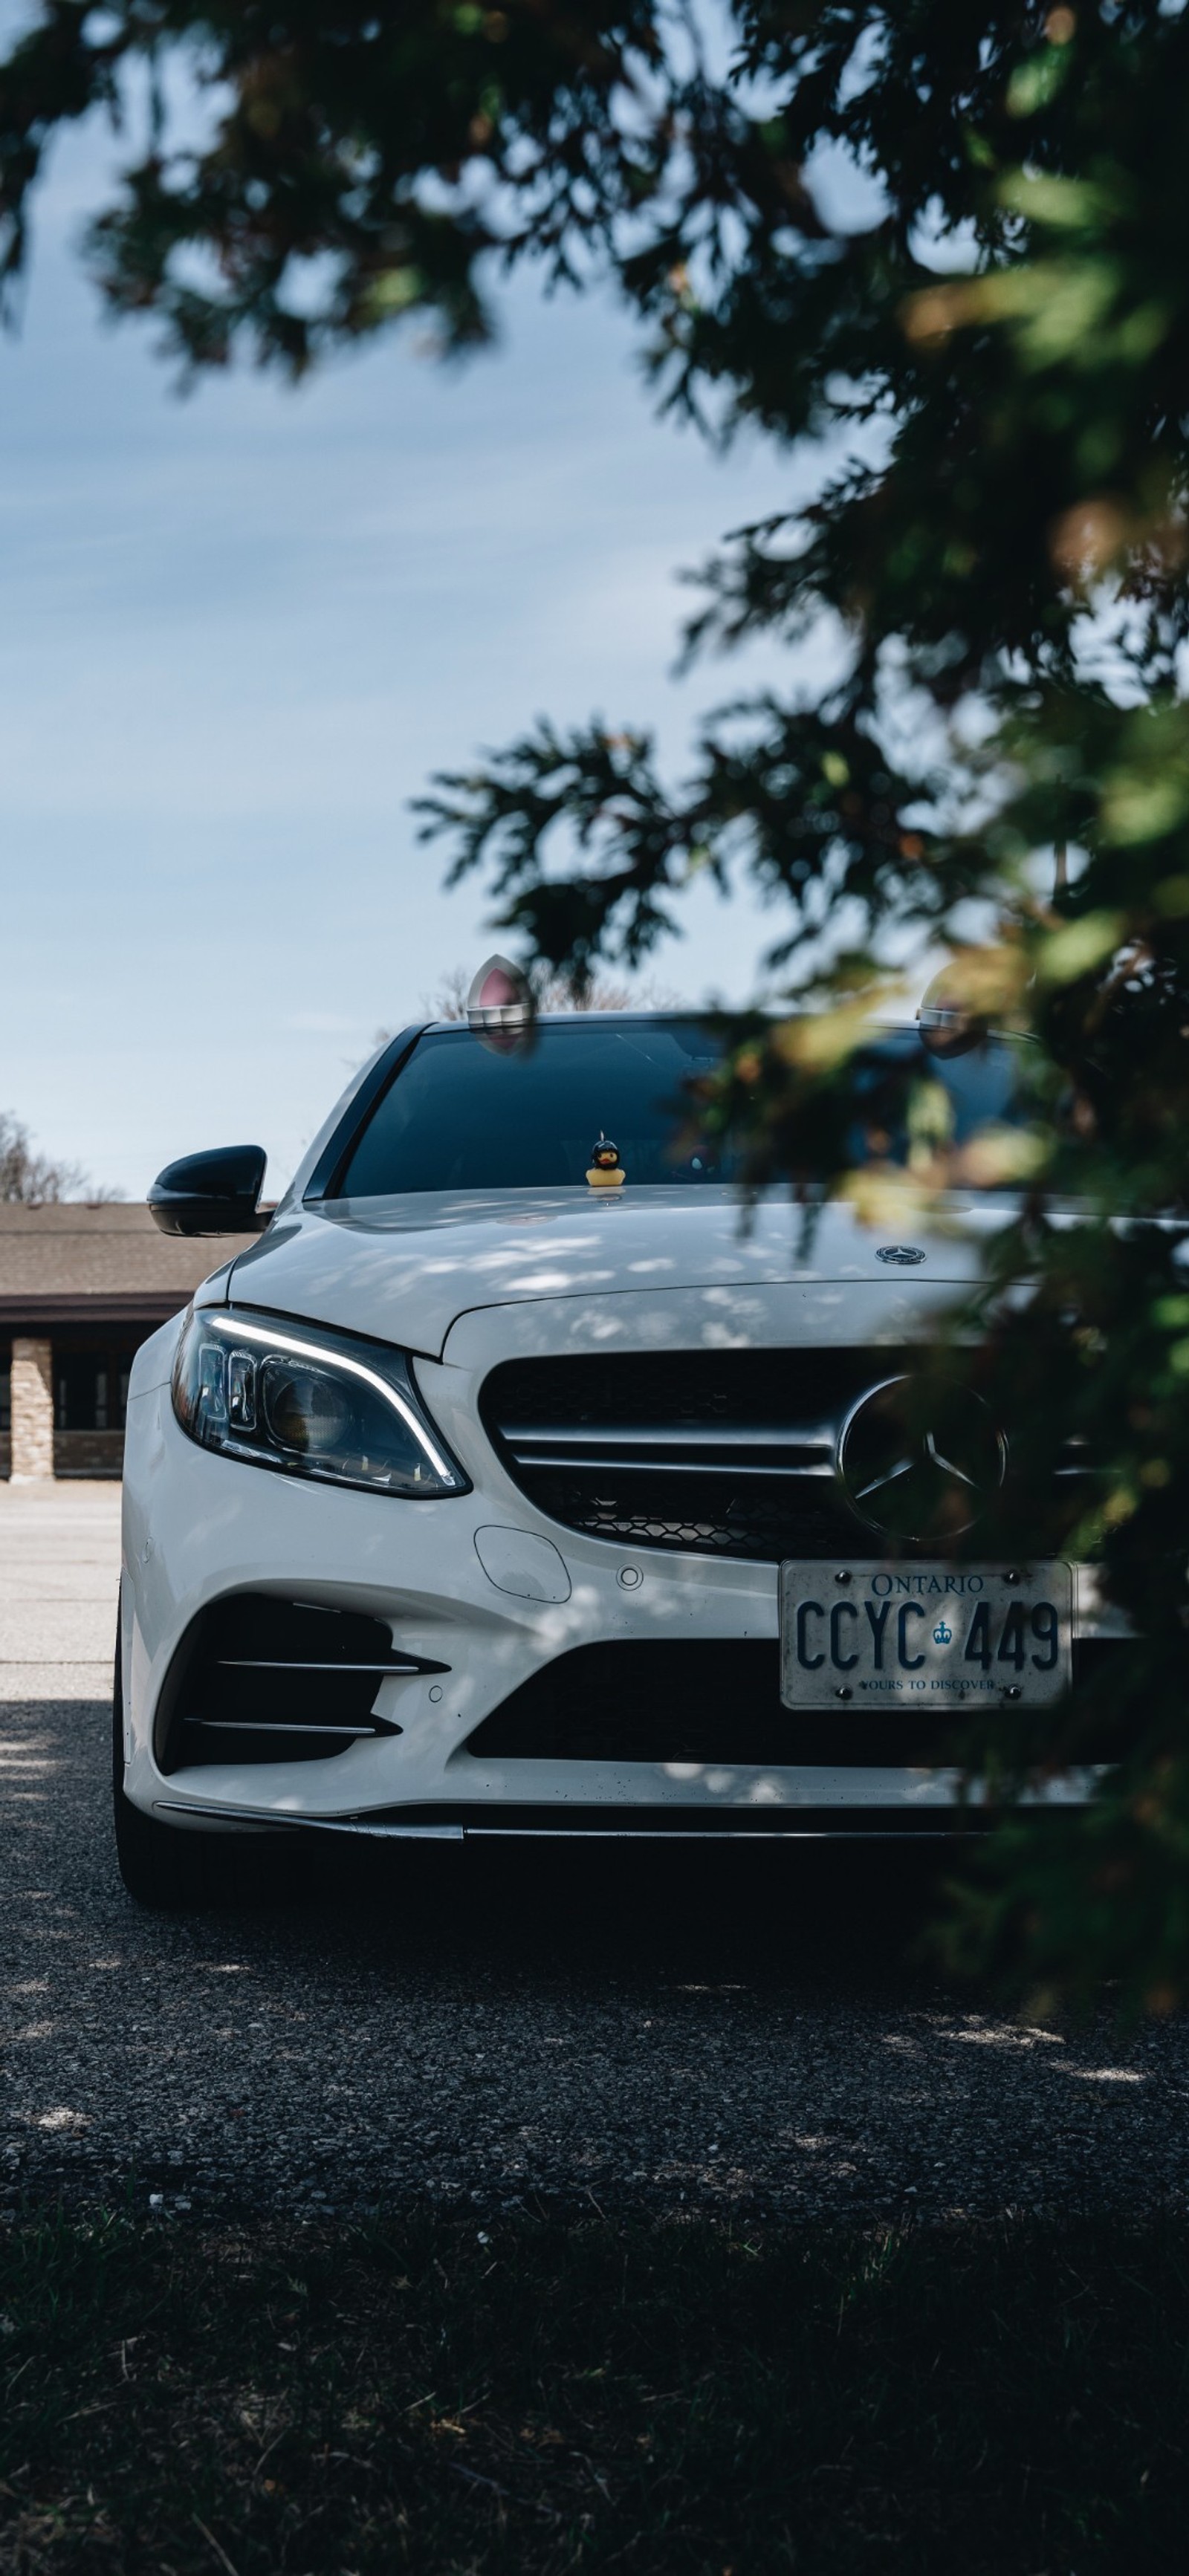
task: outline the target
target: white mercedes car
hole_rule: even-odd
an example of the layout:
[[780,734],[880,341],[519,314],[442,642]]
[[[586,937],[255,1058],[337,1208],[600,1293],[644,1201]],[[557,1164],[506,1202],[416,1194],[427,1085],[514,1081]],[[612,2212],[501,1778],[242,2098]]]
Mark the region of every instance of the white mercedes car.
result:
[[[786,1190],[761,1197],[744,1226],[734,1180],[675,1114],[685,1085],[714,1059],[714,1038],[693,1017],[623,1013],[543,1019],[531,1048],[503,1052],[463,1022],[404,1031],[353,1081],[270,1218],[257,1217],[264,1153],[240,1147],[171,1165],[151,1193],[158,1222],[181,1233],[258,1233],[138,1352],[129,1393],[114,1751],[116,1837],[126,1885],[145,1902],[189,1901],[220,1852],[299,1829],[394,1837],[821,1834],[954,1828],[953,1713],[980,1699],[1038,1704],[1065,1690],[1074,1654],[1111,1630],[1084,1569],[977,1560],[977,1519],[1005,1475],[1004,1434],[975,1394],[956,1395],[923,1435],[911,1401],[911,1372],[941,1310],[977,1271],[980,1227],[1003,1217],[974,1201],[942,1230],[892,1242],[838,1205],[825,1208],[808,1247]],[[1014,1048],[994,1037],[950,1061],[924,1054],[918,1029],[872,1038],[871,1083],[910,1058],[946,1087],[955,1137],[1013,1113]]]

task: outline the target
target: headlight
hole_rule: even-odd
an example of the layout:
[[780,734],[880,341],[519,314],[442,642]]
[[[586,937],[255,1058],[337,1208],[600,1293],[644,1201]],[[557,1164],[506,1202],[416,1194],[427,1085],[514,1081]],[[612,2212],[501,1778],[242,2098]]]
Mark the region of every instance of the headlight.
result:
[[233,1309],[203,1309],[191,1314],[182,1331],[172,1378],[173,1409],[182,1428],[197,1442],[231,1458],[297,1475],[415,1499],[468,1491],[468,1479],[450,1455],[420,1401],[408,1362],[400,1352],[346,1336],[279,1322]]

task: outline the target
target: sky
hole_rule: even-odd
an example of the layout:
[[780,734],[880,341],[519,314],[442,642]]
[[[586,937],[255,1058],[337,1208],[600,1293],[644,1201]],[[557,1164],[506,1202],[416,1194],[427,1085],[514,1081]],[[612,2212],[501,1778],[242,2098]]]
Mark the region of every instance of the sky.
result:
[[[0,339],[0,870],[3,932],[0,1104],[28,1123],[42,1149],[83,1164],[94,1181],[137,1197],[173,1155],[233,1141],[264,1143],[277,1192],[378,1031],[414,1018],[445,972],[502,947],[480,882],[444,893],[442,850],[419,846],[409,805],[437,768],[463,766],[540,715],[653,727],[676,776],[698,713],[778,668],[762,651],[676,679],[672,665],[690,597],[678,584],[732,526],[788,504],[791,462],[753,440],[718,458],[691,431],[653,417],[629,320],[606,300],[545,299],[527,278],[503,296],[501,347],[457,370],[418,353],[416,331],[339,362],[297,392],[245,368],[182,399],[149,323],[108,324],[77,260],[77,233],[97,197],[107,143],[86,133],[59,146],[39,201],[20,333]],[[659,953],[654,977],[687,999],[746,999],[777,917],[703,889],[683,910],[687,936]]]

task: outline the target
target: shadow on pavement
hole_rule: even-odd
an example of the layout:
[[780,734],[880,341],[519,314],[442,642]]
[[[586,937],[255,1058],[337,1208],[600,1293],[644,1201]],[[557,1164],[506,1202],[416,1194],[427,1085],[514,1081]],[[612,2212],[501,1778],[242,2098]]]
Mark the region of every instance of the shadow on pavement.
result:
[[0,1983],[8,2037],[0,2181],[15,2196],[132,2193],[139,2207],[376,2206],[419,2195],[517,2205],[527,2196],[844,2215],[1142,2203],[1184,2192],[1189,2153],[1185,2023],[1120,2036],[1108,2026],[1038,2030],[976,1991],[947,1983],[919,1947],[956,1847],[894,1842],[393,1845],[315,1836],[238,1845],[253,1902],[152,1914],[134,1904],[118,1881],[110,1825],[110,1711],[100,1700],[0,1708]]
[[753,1986],[847,1982],[859,1986],[925,1972],[936,1985],[936,1967],[923,1968],[925,1937],[944,1903],[944,1883],[961,1863],[956,1847],[833,1841],[725,1847],[721,1842],[671,1847],[520,1842],[435,1848],[332,1842],[329,1836],[303,1854],[291,1893],[275,1885],[271,1896],[328,1917],[358,1917],[372,1939],[447,1946],[457,1967],[471,1951],[489,1971],[499,1959],[520,1974],[535,1965],[583,1984],[611,1972],[721,1979],[729,1974]]

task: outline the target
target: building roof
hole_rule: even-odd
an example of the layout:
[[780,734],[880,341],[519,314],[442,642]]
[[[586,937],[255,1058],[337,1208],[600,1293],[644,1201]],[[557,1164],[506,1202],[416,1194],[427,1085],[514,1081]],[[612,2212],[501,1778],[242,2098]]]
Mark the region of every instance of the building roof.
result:
[[0,1328],[5,1335],[46,1329],[55,1324],[159,1323],[180,1309],[203,1279],[258,1238],[251,1235],[187,1240],[160,1234],[143,1203],[115,1202],[69,1202],[39,1206],[0,1202]]

